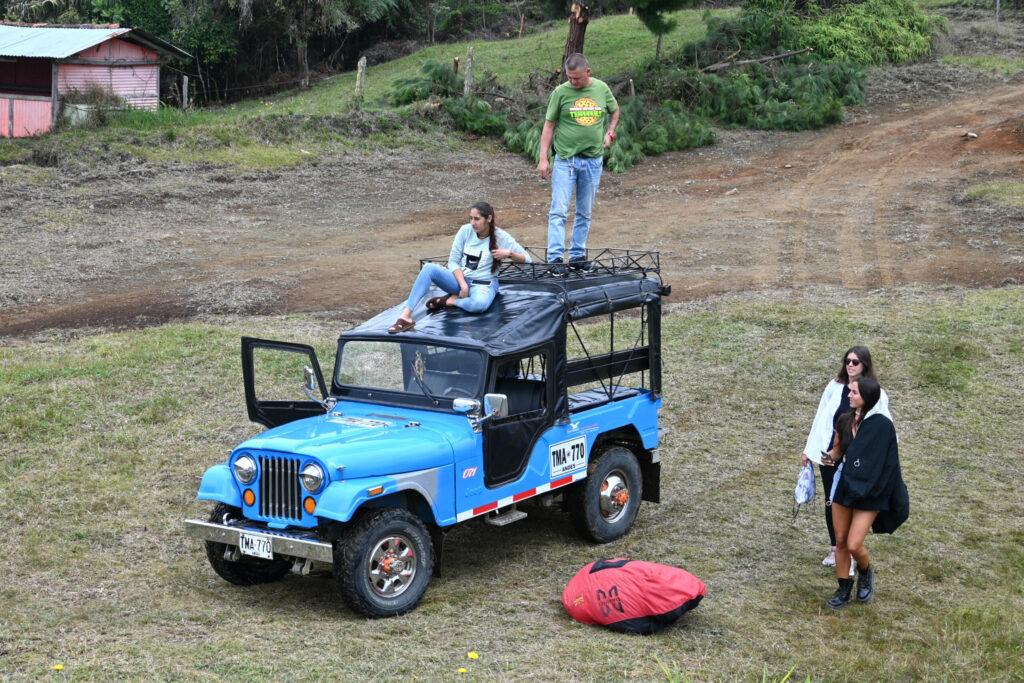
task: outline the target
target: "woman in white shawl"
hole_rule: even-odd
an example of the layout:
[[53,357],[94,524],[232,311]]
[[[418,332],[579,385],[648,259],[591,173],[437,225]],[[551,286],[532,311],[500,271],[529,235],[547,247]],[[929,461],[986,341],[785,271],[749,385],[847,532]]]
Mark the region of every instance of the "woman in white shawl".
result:
[[[850,411],[848,384],[861,376],[876,379],[870,352],[866,346],[854,345],[844,353],[840,369],[835,378],[825,387],[801,459],[801,466],[811,461],[818,465],[826,499],[825,518],[831,546],[831,550],[822,562],[826,566],[836,566],[835,552],[836,540],[829,497],[832,490],[836,469],[835,463],[823,458],[823,452],[832,448],[836,420],[842,414]],[[882,389],[876,409],[891,420],[888,397]],[[854,567],[851,563],[850,576],[853,576]]]

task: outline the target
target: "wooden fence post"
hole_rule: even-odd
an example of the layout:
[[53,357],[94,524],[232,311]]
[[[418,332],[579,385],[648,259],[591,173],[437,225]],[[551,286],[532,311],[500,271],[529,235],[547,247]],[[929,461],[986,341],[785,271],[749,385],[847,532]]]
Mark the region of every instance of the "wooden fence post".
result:
[[473,47],[469,45],[467,52],[464,86],[464,97],[470,96],[472,89],[472,78],[473,56]]
[[181,108],[183,110],[187,110],[189,107],[189,77],[187,74],[183,74],[182,79]]
[[356,100],[357,109],[361,107],[363,93],[364,81],[367,60],[365,56],[361,56],[357,64]]

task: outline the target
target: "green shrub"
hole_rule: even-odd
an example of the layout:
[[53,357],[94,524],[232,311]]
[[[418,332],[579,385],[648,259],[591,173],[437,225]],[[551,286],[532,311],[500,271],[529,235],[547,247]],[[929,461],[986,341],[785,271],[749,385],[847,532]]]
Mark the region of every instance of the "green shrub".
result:
[[797,31],[798,41],[790,46],[813,47],[819,58],[830,60],[841,60],[867,66],[907,62],[930,54],[932,38],[947,27],[944,19],[925,16],[912,0],[866,0],[865,2],[841,4],[833,12],[812,14],[812,20],[801,25]]
[[482,135],[497,136],[502,136],[508,128],[509,123],[507,114],[496,110],[490,103],[475,97],[450,98],[442,100],[442,106],[451,117],[457,129]]
[[688,112],[678,101],[652,105],[637,97],[620,101],[621,111],[615,141],[606,153],[608,169],[614,172],[623,172],[649,155],[656,155],[698,146],[713,144],[717,138],[717,133],[707,120]]
[[508,127],[503,136],[504,141],[509,150],[532,159],[536,164],[539,160],[540,141],[543,127],[543,116],[538,116],[533,119],[526,119],[519,121],[517,125]]
[[386,94],[388,101],[394,106],[399,106],[426,99],[432,96],[437,96],[443,98],[456,97],[461,94],[463,87],[463,82],[449,65],[432,60],[423,63],[418,76],[396,79]]

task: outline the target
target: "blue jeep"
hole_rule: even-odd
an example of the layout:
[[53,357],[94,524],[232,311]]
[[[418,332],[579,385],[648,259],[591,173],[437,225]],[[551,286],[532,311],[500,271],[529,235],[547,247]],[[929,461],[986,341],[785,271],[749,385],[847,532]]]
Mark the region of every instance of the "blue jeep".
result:
[[560,500],[583,536],[603,544],[628,533],[642,500],[659,502],[660,481],[658,412],[661,402],[660,322],[662,298],[670,289],[660,281],[657,253],[606,249],[592,256],[587,270],[553,273],[543,264],[508,264],[501,269],[501,293],[487,312],[473,316],[454,308],[434,314],[416,310],[414,330],[393,336],[386,332],[402,307],[395,307],[340,335],[329,391],[311,346],[248,338],[242,338],[243,373],[249,418],[269,429],[237,446],[226,462],[210,467],[202,478],[197,498],[217,503],[208,521],[186,520],[186,535],[203,541],[214,571],[231,583],[245,585],[278,580],[290,571],[306,575],[316,562],[330,564],[340,592],[350,608],[371,617],[403,614],[418,603],[440,561],[444,532],[475,517],[500,526],[527,516],[520,506],[527,498],[546,506]]

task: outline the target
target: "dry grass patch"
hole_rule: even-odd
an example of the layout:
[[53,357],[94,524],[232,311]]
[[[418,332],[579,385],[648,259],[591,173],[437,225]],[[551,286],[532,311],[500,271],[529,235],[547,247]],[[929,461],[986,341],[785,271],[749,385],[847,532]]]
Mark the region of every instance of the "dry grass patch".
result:
[[[343,608],[329,576],[287,577],[279,583],[246,589],[229,585],[212,573],[198,544],[183,537],[181,519],[208,514],[209,505],[193,500],[202,472],[258,428],[246,422],[238,360],[238,336],[245,334],[314,343],[329,372],[339,323],[302,317],[233,318],[0,349],[0,544],[0,679],[31,680],[47,675],[58,662],[68,678],[307,679],[448,679],[462,667],[484,679],[657,680],[674,671],[691,680],[793,679],[1019,679],[1024,637],[1024,521],[1021,516],[1022,479],[1014,475],[1023,436],[1020,390],[1024,376],[1024,289],[854,294],[831,290],[721,298],[672,307],[664,322],[665,383],[662,505],[643,505],[631,535],[604,547],[578,540],[561,512],[530,507],[528,519],[500,530],[472,521],[449,534],[443,569],[414,613],[395,619],[370,622]],[[828,546],[820,507],[790,522],[798,458],[816,403],[843,350],[853,343],[868,343],[892,402],[912,504],[912,518],[896,535],[868,539],[879,574],[876,600],[832,614],[822,608],[835,583],[820,561]],[[682,566],[706,581],[709,595],[697,609],[659,637],[626,637],[571,621],[560,606],[560,592],[578,567],[605,556],[624,556]]]

